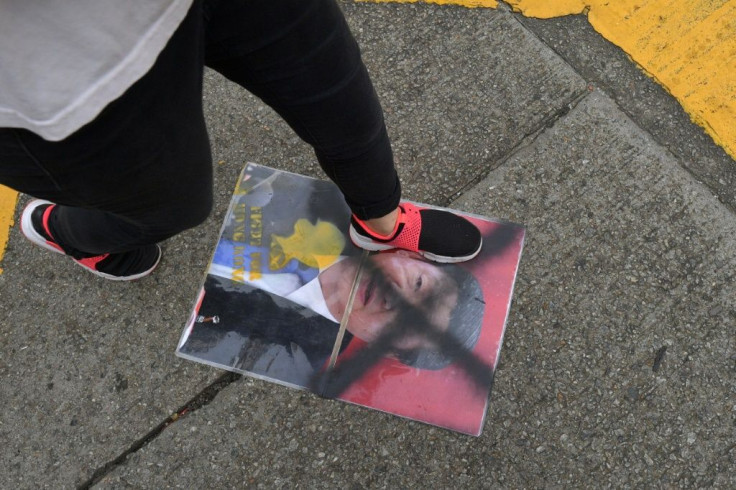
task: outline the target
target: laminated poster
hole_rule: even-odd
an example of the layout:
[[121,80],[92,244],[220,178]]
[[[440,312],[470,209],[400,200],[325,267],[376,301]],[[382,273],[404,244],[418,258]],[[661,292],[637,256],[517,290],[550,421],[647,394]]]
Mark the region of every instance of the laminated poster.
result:
[[523,226],[464,213],[482,232],[484,243],[479,256],[462,264],[437,264],[405,251],[369,253],[352,246],[348,233],[350,211],[337,187],[332,183],[249,163],[240,177],[201,291],[177,348],[177,355],[188,359],[456,431],[477,436],[481,432],[504,331],[525,234]]

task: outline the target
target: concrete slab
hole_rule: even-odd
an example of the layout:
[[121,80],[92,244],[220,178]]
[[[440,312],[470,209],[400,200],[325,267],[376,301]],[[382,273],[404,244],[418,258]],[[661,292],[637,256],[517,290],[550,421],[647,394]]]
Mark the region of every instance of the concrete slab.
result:
[[526,249],[500,369],[497,375],[490,420],[501,424],[509,439],[499,449],[498,471],[510,477],[506,484],[532,486],[548,483],[583,486],[593,475],[600,486],[733,486],[736,455],[733,438],[736,343],[732,332],[736,317],[736,287],[733,280],[736,263],[736,218],[707,188],[697,183],[668,153],[620,112],[609,98],[598,91],[585,98],[572,113],[459,201],[459,206],[524,222],[528,227]]
[[358,488],[409,487],[469,488],[573,486],[635,486],[733,486],[736,451],[733,445],[734,397],[736,348],[732,334],[736,310],[733,276],[736,264],[736,218],[704,187],[694,181],[669,154],[627,118],[606,95],[595,91],[551,128],[455,203],[460,209],[522,221],[528,225],[528,240],[485,430],[480,439],[471,438],[247,378],[225,387],[213,402],[176,423],[99,482],[99,488],[144,487],[166,488],[215,487],[291,488],[297,485]]
[[147,433],[212,381],[219,373],[175,358],[173,350],[187,317],[207,258],[204,246],[195,251],[191,243],[215,231],[212,227],[194,231],[178,242],[166,244],[164,258],[159,271],[149,279],[125,284],[114,284],[93,276],[63,257],[30,245],[17,231],[12,234],[0,281],[0,304],[2,355],[0,359],[0,440],[0,458],[4,462],[0,482],[1,488],[70,488],[89,478],[94,471]]
[[523,137],[542,128],[585,91],[585,81],[506,11],[420,5],[386,5],[380,9],[359,4],[345,6],[365,54],[366,64],[374,77],[378,93],[382,96],[389,132],[393,138],[399,168],[407,194],[413,199],[444,205],[497,166],[520,142]]

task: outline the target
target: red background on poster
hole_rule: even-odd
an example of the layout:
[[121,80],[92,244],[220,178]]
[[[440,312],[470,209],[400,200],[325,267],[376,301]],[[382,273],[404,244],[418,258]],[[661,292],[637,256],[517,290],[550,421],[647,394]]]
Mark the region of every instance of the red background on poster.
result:
[[[392,358],[384,358],[369,369],[340,396],[341,400],[474,435],[480,435],[486,410],[490,386],[478,386],[460,366],[453,364],[436,371],[419,369],[407,366]],[[486,305],[481,335],[472,353],[485,365],[495,369],[502,340],[523,241],[523,233],[519,233],[516,239],[497,255],[481,255],[472,261],[460,265],[474,274],[482,289]],[[481,231],[485,238],[501,225],[468,216]],[[366,344],[355,337],[339,359],[344,361]]]

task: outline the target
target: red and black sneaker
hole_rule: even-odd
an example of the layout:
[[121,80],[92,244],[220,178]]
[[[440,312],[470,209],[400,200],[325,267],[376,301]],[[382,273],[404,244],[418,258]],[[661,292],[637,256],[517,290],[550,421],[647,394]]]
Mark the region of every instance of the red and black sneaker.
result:
[[[159,245],[149,245],[134,250],[118,253],[113,253],[78,259],[72,257],[75,262],[96,275],[112,280],[127,281],[137,279],[145,276],[152,272],[158,264],[162,254]],[[49,218],[57,205],[48,201],[40,200],[33,200],[25,208],[21,217],[21,231],[33,243],[48,250],[67,255],[64,251],[54,240],[48,227]]]
[[463,262],[474,258],[480,252],[482,245],[482,238],[478,229],[466,219],[447,211],[429,208],[420,208],[408,202],[402,202],[399,206],[399,217],[392,233],[385,236],[371,231],[365,223],[352,215],[350,229],[350,238],[357,247],[372,251],[381,251],[396,248],[417,252],[430,260],[445,263]]

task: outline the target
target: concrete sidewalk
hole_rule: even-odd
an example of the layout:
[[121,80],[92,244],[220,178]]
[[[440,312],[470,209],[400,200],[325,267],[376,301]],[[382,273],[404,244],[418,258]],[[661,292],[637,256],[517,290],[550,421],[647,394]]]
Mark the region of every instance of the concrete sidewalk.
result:
[[[322,176],[311,151],[269,110],[244,91],[212,73],[207,74],[205,103],[216,165],[216,210],[206,224],[165,243],[163,264],[150,279],[118,285],[95,278],[63,258],[29,245],[14,228],[0,275],[2,355],[0,365],[1,488],[253,488],[336,487],[365,488],[590,487],[736,487],[736,285],[736,214],[692,174],[691,164],[647,129],[646,121],[631,119],[622,94],[604,90],[551,47],[554,32],[537,35],[537,27],[504,10],[473,10],[425,5],[345,4],[345,9],[383,102],[407,198],[526,224],[527,240],[484,431],[477,439],[260,381],[243,378],[174,357],[175,347],[198,290],[236,179],[246,160],[308,175]],[[173,422],[172,413],[188,411]]]

